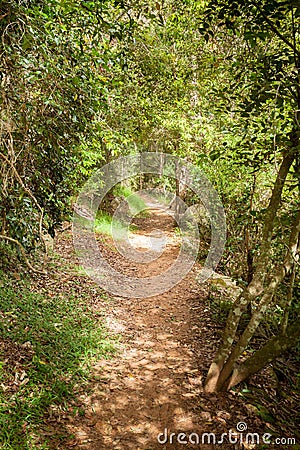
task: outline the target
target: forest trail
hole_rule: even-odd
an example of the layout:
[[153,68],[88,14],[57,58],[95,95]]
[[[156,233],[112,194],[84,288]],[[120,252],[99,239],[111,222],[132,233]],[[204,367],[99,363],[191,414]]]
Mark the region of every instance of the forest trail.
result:
[[[195,281],[195,272],[201,268],[196,264],[191,272],[177,285],[169,291],[155,297],[134,299],[112,296],[111,300],[100,307],[105,309],[106,322],[111,333],[121,335],[120,350],[112,359],[99,361],[93,368],[95,382],[88,393],[83,393],[80,399],[86,407],[84,417],[68,417],[62,426],[75,437],[64,448],[72,447],[89,450],[144,450],[193,448],[210,449],[216,446],[209,444],[201,444],[201,434],[213,432],[219,437],[249,415],[243,403],[230,394],[210,396],[203,393],[203,380],[214,352],[221,327],[213,322],[205,298],[205,289]],[[141,251],[147,248],[150,236],[160,230],[166,235],[166,248],[160,257],[146,264],[135,264],[122,257],[116,250],[111,238],[101,238],[99,244],[110,264],[127,274],[143,277],[160,273],[173,263],[179,252],[179,239],[174,230],[174,219],[158,205],[150,203],[147,217],[133,219],[138,229],[129,237],[134,246]],[[179,432],[199,434],[200,447],[193,443],[183,444],[176,441]],[[164,436],[159,444],[157,436],[168,429],[168,443],[163,444]],[[176,437],[170,442],[170,433],[176,433]],[[218,448],[233,448],[228,443]]]

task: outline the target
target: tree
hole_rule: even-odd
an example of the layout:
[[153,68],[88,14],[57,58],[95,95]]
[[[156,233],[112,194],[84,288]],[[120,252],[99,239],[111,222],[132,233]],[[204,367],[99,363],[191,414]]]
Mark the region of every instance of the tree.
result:
[[[272,344],[268,343],[244,363],[237,365],[238,360],[247,347],[281,283],[290,272],[298,256],[298,247],[300,226],[299,197],[288,191],[287,185],[294,181],[294,189],[299,183],[299,133],[298,112],[300,108],[299,73],[299,47],[297,41],[299,22],[299,6],[290,2],[258,2],[250,0],[246,2],[210,2],[207,17],[209,25],[205,22],[204,31],[217,40],[219,31],[233,35],[240,49],[235,55],[235,65],[240,69],[237,75],[242,89],[237,89],[243,96],[243,103],[236,104],[244,120],[244,142],[248,140],[251,129],[259,129],[266,118],[263,113],[267,106],[273,105],[275,110],[272,116],[280,118],[276,136],[260,151],[259,137],[253,140],[250,153],[241,148],[241,154],[252,162],[253,167],[261,167],[261,161],[271,160],[275,157],[280,163],[275,177],[269,202],[264,212],[259,245],[259,249],[255,252],[254,271],[250,281],[234,303],[230,311],[220,347],[209,370],[205,386],[208,392],[227,389],[242,381],[252,373],[269,363],[271,359],[295,344],[295,325],[290,325],[290,330],[285,337],[279,336],[272,341],[276,346],[276,351],[270,351]],[[288,214],[290,218],[289,237],[284,244],[286,248],[282,255],[282,259],[275,263],[272,257],[274,246],[274,233],[283,210],[282,203],[289,198],[291,202]],[[244,331],[239,337],[238,328],[241,317],[249,305],[253,305],[252,314]],[[251,54],[252,60],[249,66],[245,64]],[[265,129],[262,137],[266,138],[268,134]]]
[[[25,3],[16,1],[2,2],[0,9],[0,24],[1,77],[0,132],[1,193],[0,200],[1,232],[3,239],[10,237],[15,239],[28,250],[33,249],[45,230],[51,234],[70,213],[70,198],[85,175],[82,160],[87,160],[82,141],[88,145],[95,142],[101,133],[96,118],[101,110],[107,108],[108,98],[105,78],[102,73],[117,63],[116,39],[124,39],[131,31],[122,5],[113,5],[109,2],[92,2],[79,4],[59,1],[42,2],[33,0]],[[105,158],[105,150],[98,147],[96,156],[88,159],[97,162]],[[83,170],[76,170],[79,164]]]

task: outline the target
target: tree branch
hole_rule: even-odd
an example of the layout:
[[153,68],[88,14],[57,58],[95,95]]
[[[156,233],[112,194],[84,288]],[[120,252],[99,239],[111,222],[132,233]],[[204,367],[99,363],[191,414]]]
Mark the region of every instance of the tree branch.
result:
[[281,334],[270,339],[262,348],[258,350],[242,364],[235,368],[229,382],[227,389],[229,389],[234,386],[245,380],[255,373],[259,371],[276,358],[290,348],[293,348],[297,343],[300,337],[300,320],[291,325],[286,334]]
[[0,239],[3,239],[16,244],[19,247],[24,259],[26,264],[29,269],[35,273],[46,275],[46,272],[42,271],[36,269],[32,266],[27,258],[26,252],[23,246],[19,241],[8,236],[2,235],[0,235]]
[[42,241],[44,245],[45,250],[46,250],[46,246],[42,231],[43,220],[44,216],[44,211],[42,207],[41,207],[29,188],[26,187],[21,178],[13,163],[2,153],[0,151],[0,156],[3,160],[9,164],[15,175],[17,179],[26,193],[27,193],[37,207],[40,212],[39,227],[39,232],[40,238]]
[[[291,42],[280,32],[272,21],[267,17],[263,11],[258,5],[258,4],[254,2],[254,4],[255,6],[271,29],[285,44],[293,50],[294,54],[300,57],[300,53],[292,42]],[[294,62],[297,63],[297,61]]]
[[37,207],[42,214],[43,214],[43,210],[30,190],[26,187],[21,178],[14,165],[4,154],[0,152],[0,157],[6,161],[11,167],[15,175],[22,187],[25,191],[30,197],[34,202]]

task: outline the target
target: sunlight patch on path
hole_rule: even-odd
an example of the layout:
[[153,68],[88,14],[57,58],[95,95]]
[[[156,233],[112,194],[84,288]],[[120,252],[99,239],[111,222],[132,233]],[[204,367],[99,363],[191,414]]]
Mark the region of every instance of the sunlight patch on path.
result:
[[[102,361],[94,367],[95,376],[99,381],[90,394],[81,398],[85,403],[93,425],[90,429],[89,437],[83,440],[78,436],[76,427],[70,425],[69,429],[78,439],[77,448],[84,450],[148,450],[165,449],[157,440],[157,436],[167,428],[173,431],[200,431],[198,417],[194,405],[202,390],[202,375],[197,366],[197,362],[189,346],[181,342],[181,337],[189,332],[188,327],[190,312],[187,303],[190,283],[186,280],[168,291],[151,298],[123,298],[119,295],[112,298],[112,303],[107,315],[107,322],[112,334],[122,333],[122,346],[118,355],[112,361]],[[128,240],[123,247],[124,251],[120,256],[124,255],[123,263],[118,261],[125,273],[132,272],[140,278],[165,271],[178,256],[181,238],[174,231],[174,219],[166,207],[162,207],[156,202],[147,201],[149,216],[132,222],[139,227],[136,231],[128,233]],[[134,260],[129,260],[131,245],[132,252],[155,254],[148,264],[135,264]],[[205,445],[202,450],[213,448]],[[188,277],[193,280],[191,272]],[[175,444],[174,449],[180,448]]]

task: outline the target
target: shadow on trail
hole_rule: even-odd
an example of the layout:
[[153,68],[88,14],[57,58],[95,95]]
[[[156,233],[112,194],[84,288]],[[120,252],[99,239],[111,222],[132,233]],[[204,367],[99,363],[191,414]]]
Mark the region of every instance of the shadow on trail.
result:
[[[61,430],[73,435],[72,441],[66,441],[56,448],[75,448],[89,450],[143,450],[195,448],[215,449],[212,439],[208,445],[208,435],[202,440],[202,433],[215,433],[217,439],[240,421],[247,419],[248,414],[245,410],[243,402],[232,395],[209,396],[203,393],[202,383],[212,357],[219,335],[219,329],[212,321],[205,300],[205,290],[195,280],[195,272],[201,269],[196,265],[184,279],[170,290],[154,297],[135,299],[112,296],[106,312],[107,324],[112,334],[121,334],[123,347],[113,360],[102,360],[93,367],[95,383],[78,398],[85,406],[85,416],[69,417],[61,423]],[[126,273],[142,277],[163,272],[178,256],[178,237],[174,232],[174,219],[164,211],[159,210],[153,205],[147,218],[136,218],[135,223],[138,227],[133,236],[136,247],[143,251],[147,237],[154,230],[163,230],[167,238],[164,252],[148,264],[131,264],[117,252],[112,242],[108,240],[98,243],[111,264]],[[228,443],[217,447],[221,449],[236,448]],[[178,443],[178,433],[185,433],[188,437],[179,436],[185,443]],[[197,435],[201,441],[197,445]]]

